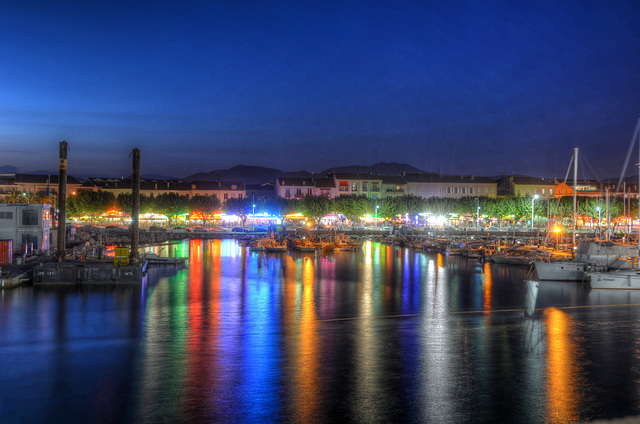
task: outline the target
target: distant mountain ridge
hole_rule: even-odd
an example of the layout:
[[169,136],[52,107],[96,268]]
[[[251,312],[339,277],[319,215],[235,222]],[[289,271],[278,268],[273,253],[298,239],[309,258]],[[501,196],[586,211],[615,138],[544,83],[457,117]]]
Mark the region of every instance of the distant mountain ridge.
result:
[[241,181],[247,184],[259,184],[270,183],[275,184],[277,177],[290,178],[296,178],[325,177],[329,172],[342,173],[351,173],[381,175],[398,175],[403,172],[412,173],[427,173],[427,172],[406,164],[380,162],[371,166],[354,165],[330,168],[320,173],[313,173],[306,171],[283,171],[278,169],[255,166],[240,165],[224,170],[217,170],[206,173],[204,172],[196,173],[182,179],[186,181]]
[[383,175],[387,176],[398,175],[404,172],[409,173],[430,173],[419,169],[411,165],[392,162],[390,163],[380,162],[369,166],[357,165],[330,168],[324,171],[323,174],[330,172],[341,173],[349,173],[364,174]]

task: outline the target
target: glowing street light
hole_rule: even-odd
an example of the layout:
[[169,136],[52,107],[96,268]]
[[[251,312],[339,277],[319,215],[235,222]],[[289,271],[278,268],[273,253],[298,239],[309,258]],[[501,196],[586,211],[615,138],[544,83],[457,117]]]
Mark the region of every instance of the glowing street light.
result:
[[536,194],[532,197],[532,200],[531,214],[532,220],[531,227],[533,230],[534,226],[534,201],[540,197]]
[[476,224],[476,228],[479,228],[479,221],[480,215],[479,217],[479,212],[481,208],[482,207],[478,205],[477,208],[477,215]]

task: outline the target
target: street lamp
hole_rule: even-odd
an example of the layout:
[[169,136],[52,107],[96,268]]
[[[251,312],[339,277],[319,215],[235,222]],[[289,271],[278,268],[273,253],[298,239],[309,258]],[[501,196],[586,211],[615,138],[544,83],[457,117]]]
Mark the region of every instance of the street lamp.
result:
[[375,224],[377,229],[378,225],[378,213],[379,205],[376,205],[375,216],[376,223]]
[[477,215],[476,224],[476,228],[479,228],[479,212],[481,208],[481,206],[477,206]]
[[596,208],[598,212],[598,218],[599,216],[598,223],[598,238],[602,237],[601,236],[601,230],[600,232],[601,226],[601,207],[599,206]]
[[540,197],[536,194],[532,197],[531,215],[532,219],[531,227],[533,230],[534,226],[534,201]]
[[556,226],[554,229],[554,231],[556,234],[556,249],[558,248],[559,242],[559,238],[561,229],[560,228]]

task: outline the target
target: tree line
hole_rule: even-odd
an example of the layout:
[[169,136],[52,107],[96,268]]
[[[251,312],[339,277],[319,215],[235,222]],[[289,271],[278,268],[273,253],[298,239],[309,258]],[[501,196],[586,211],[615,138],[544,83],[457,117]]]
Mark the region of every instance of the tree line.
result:
[[[140,195],[140,214],[153,213],[168,216],[170,226],[175,217],[199,213],[206,217],[220,211],[239,216],[244,224],[249,214],[265,212],[280,217],[293,213],[301,213],[317,222],[324,216],[331,213],[339,213],[355,223],[362,216],[368,215],[386,219],[393,219],[400,215],[408,215],[412,220],[415,215],[426,212],[437,216],[464,215],[473,220],[477,219],[478,212],[481,217],[497,220],[497,225],[502,225],[504,221],[514,222],[531,220],[532,210],[537,225],[545,225],[548,218],[562,222],[571,221],[573,210],[573,197],[565,197],[558,199],[536,199],[521,197],[491,198],[487,197],[466,197],[458,199],[432,197],[427,199],[412,195],[375,199],[354,195],[331,198],[316,196],[306,196],[300,199],[284,199],[273,194],[229,199],[223,202],[215,196],[198,195],[191,197],[174,193],[156,195]],[[106,191],[80,191],[67,198],[67,213],[70,218],[89,215],[92,220],[112,209],[116,209],[127,214],[131,212],[131,194],[127,193],[116,195]],[[606,220],[607,207],[603,198],[578,198],[577,214],[596,220],[599,216]],[[638,216],[638,202],[624,202],[618,198],[613,198],[609,203],[608,212],[612,220],[622,216]],[[5,203],[26,203],[47,202],[47,196],[40,198],[36,195],[10,192],[4,198]]]

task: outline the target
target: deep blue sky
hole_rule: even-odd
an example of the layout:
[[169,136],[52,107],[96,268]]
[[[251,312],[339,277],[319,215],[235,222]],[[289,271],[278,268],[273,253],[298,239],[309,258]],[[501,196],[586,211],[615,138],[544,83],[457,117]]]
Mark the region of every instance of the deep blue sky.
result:
[[22,172],[43,169],[57,170],[58,146],[63,139],[69,142],[69,174],[128,175],[131,168],[130,150],[141,148],[142,172],[180,177],[242,164],[318,172],[331,167],[356,164],[367,165],[382,161],[406,163],[427,171],[483,175],[514,173],[563,178],[574,147],[579,147],[587,177],[618,177],[640,109],[640,1],[446,1],[442,2],[256,1],[49,1],[5,0],[0,5],[0,165],[12,165]]

